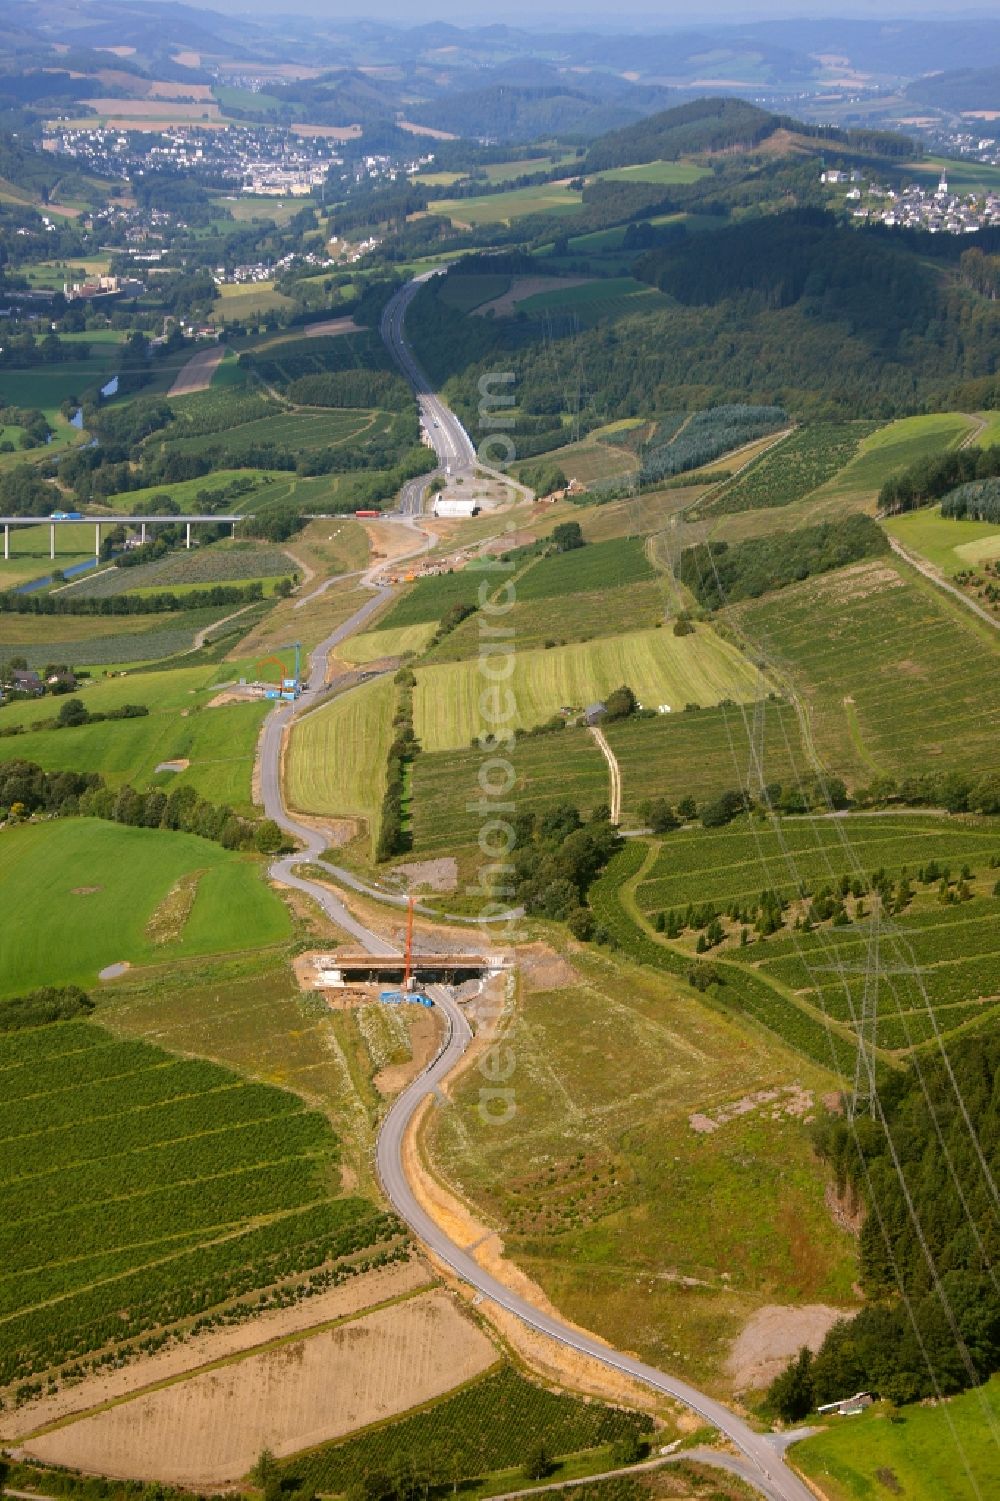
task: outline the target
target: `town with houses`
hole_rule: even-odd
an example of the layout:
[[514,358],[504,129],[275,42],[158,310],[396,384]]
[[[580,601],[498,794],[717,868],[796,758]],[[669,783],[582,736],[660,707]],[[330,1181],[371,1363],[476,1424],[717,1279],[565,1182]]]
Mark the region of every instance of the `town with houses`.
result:
[[864,180],[864,175],[856,170],[824,170],[820,181],[826,186],[847,187],[843,199],[845,206],[855,220],[881,224],[887,227],[926,231],[930,233],[971,234],[1000,223],[1000,193],[958,195],[950,189],[945,170],[935,190],[918,185],[895,188]]

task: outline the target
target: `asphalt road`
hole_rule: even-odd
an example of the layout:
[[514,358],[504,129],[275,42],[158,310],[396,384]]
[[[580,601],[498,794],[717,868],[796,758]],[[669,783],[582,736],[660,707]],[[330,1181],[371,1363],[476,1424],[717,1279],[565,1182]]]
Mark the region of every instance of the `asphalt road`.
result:
[[[385,306],[380,326],[380,334],[396,364],[413,389],[418,405],[422,422],[441,465],[452,476],[472,470],[476,460],[475,446],[458,418],[434,392],[405,337],[405,315],[410,303],[421,287],[435,272],[428,272],[403,286]],[[400,499],[400,508],[411,515],[419,511],[419,496],[427,479],[421,479],[404,486]],[[418,503],[413,507],[414,488]]]
[[[431,1252],[478,1292],[532,1328],[683,1403],[727,1437],[741,1455],[737,1466],[727,1454],[710,1461],[737,1471],[771,1501],[815,1501],[811,1491],[785,1466],[779,1438],[757,1433],[724,1405],[688,1384],[611,1347],[530,1304],[490,1275],[460,1246],[453,1242],[419,1204],[405,1176],[403,1145],[415,1113],[429,1095],[440,1099],[439,1089],[465,1053],[473,1034],[466,1018],[446,986],[429,988],[446,1021],[446,1036],[438,1055],[395,1101],[382,1122],[376,1149],[377,1170],[384,1192],[398,1214]],[[296,874],[294,866],[305,861],[322,864],[335,878],[358,890],[372,890],[348,872],[320,860],[326,843],[321,833],[296,821],[284,806],[281,784],[281,751],[283,734],[292,716],[309,708],[309,694],[295,704],[279,704],[266,720],[260,746],[261,787],[265,811],[282,829],[302,841],[304,849],[271,864],[273,877],[313,898],[332,920],[374,956],[393,952],[393,947],[353,916],[343,902],[325,887]],[[381,589],[313,651],[310,658],[310,681],[322,686],[328,654],[335,645],[361,628],[391,590]],[[386,308],[390,335],[405,358],[408,349],[402,337],[402,318],[415,284],[409,283]],[[469,442],[456,418],[454,424],[438,429],[457,445],[456,429]],[[421,400],[418,379],[401,363]],[[428,397],[446,412],[437,398]]]

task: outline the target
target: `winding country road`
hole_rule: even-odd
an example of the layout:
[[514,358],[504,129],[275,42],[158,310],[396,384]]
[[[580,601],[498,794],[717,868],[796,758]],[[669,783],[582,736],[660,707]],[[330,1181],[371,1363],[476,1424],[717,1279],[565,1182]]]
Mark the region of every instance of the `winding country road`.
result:
[[[416,1114],[431,1095],[441,1100],[441,1087],[461,1062],[473,1035],[467,1019],[447,987],[437,986],[430,990],[446,1022],[445,1040],[435,1059],[397,1098],[382,1121],[376,1148],[377,1169],[386,1198],[432,1254],[484,1297],[545,1336],[682,1403],[722,1433],[739,1452],[739,1457],[702,1453],[698,1456],[740,1474],[770,1501],[814,1501],[814,1495],[785,1464],[779,1437],[759,1434],[721,1402],[533,1306],[482,1268],[465,1249],[453,1242],[421,1205],[406,1178],[404,1144]],[[391,954],[395,948],[353,916],[343,901],[326,886],[295,873],[299,863],[318,864],[340,882],[360,891],[373,891],[351,874],[321,860],[326,842],[321,833],[297,821],[284,804],[281,770],[283,736],[292,718],[309,707],[315,688],[301,701],[277,706],[265,722],[260,744],[260,776],[265,812],[286,832],[302,842],[304,849],[273,862],[270,873],[278,880],[313,898],[332,920],[373,955]],[[410,283],[388,304],[382,326],[383,336],[412,385],[422,409],[441,425],[430,428],[440,457],[439,443],[458,461],[471,463],[472,445],[460,423],[429,389],[402,335],[404,312],[419,283]],[[383,586],[311,653],[310,681],[322,684],[330,650],[362,627],[391,591]]]

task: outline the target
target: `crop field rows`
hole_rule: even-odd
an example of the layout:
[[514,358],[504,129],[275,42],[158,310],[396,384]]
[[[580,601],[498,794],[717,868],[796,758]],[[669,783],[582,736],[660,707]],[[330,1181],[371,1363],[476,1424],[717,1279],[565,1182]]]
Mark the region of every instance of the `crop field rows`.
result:
[[[608,768],[592,737],[583,729],[569,729],[552,734],[519,739],[508,755],[517,777],[511,796],[519,811],[539,813],[559,802],[571,801],[586,818],[595,807],[609,802]],[[484,753],[476,748],[435,754],[422,753],[413,764],[412,801],[414,848],[419,852],[441,851],[474,845],[484,818],[466,806],[477,804],[483,794],[478,779]]]
[[823,495],[875,497],[884,482],[893,474],[923,458],[940,453],[957,444],[970,430],[970,419],[959,413],[936,413],[927,415],[900,419],[885,426],[863,440],[857,456],[823,486]]
[[[664,797],[673,804],[686,795],[705,801],[741,785],[748,774],[750,762],[749,739],[740,710],[718,708],[607,725],[605,732],[618,761],[622,777],[623,814],[626,825],[639,823],[638,805],[645,799]],[[519,809],[541,812],[561,801],[570,801],[586,816],[609,799],[607,766],[587,731],[570,727],[563,731],[537,737],[520,737],[509,756],[517,776],[512,793]],[[465,807],[479,798],[477,777],[483,754],[477,750],[458,750],[420,755],[413,767],[413,808],[415,847],[423,851],[475,844],[480,818]],[[768,705],[764,745],[770,777],[794,785],[804,759],[799,749],[797,719],[790,705]]]
[[120,1040],[90,1023],[70,1023],[0,1038],[0,1202],[4,1211],[0,1289],[0,1384],[8,1383],[175,1320],[200,1314],[226,1300],[378,1243],[397,1232],[392,1219],[358,1200],[332,1201],[327,1185],[338,1148],[326,1120],[291,1094],[246,1082],[212,1063],[180,1059],[142,1042]]
[[220,621],[233,613],[233,606],[209,606],[180,612],[140,617],[147,629],[134,629],[132,621],[125,622],[121,630],[113,618],[104,619],[105,634],[92,636],[87,631],[85,640],[74,631],[74,618],[51,617],[63,626],[59,639],[40,643],[31,616],[15,617],[23,626],[23,635],[16,643],[18,654],[25,657],[29,667],[38,669],[51,662],[66,663],[71,666],[97,666],[155,661],[180,655],[192,649],[199,631]]
[[910,773],[935,767],[979,770],[992,764],[1000,711],[1000,681],[996,669],[997,645],[963,616],[905,569],[892,564],[871,563],[848,568],[754,603],[735,607],[735,618],[752,642],[761,644],[771,659],[792,672],[809,708],[817,750],[826,769],[856,783],[869,780],[875,772]]
[[[377,1191],[372,1181],[374,1132],[383,1101],[370,1081],[375,1052],[383,1045],[394,1063],[402,1058],[402,1039],[366,1026],[367,1037],[359,1024],[359,1012],[330,1012],[319,1000],[300,991],[284,948],[276,946],[265,951],[248,939],[241,952],[150,964],[120,979],[108,995],[110,1022],[116,1029],[186,1055],[211,1058],[244,1076],[296,1092],[325,1113],[337,1133],[344,1183]],[[325,922],[319,925],[323,944],[339,941],[338,931]]]
[[[629,820],[637,819],[637,804],[644,799],[664,797],[673,804],[686,795],[705,801],[745,784],[751,773],[754,708],[750,703],[744,709],[727,707],[703,708],[700,712],[681,713],[608,725],[605,732],[618,761],[622,777],[623,810]],[[769,781],[794,784],[804,758],[800,745],[797,715],[788,703],[767,703],[764,719],[763,755]]]
[[527,1381],[511,1367],[507,1366],[420,1412],[335,1445],[324,1445],[282,1466],[289,1479],[324,1493],[347,1492],[367,1475],[386,1472],[394,1462],[427,1469],[436,1481],[455,1481],[517,1466],[534,1443],[543,1440],[552,1454],[563,1455],[609,1443],[625,1434],[639,1435],[652,1431],[652,1420],[646,1416],[552,1392]]
[[260,448],[270,446],[296,454],[314,452],[343,443],[360,436],[371,438],[388,433],[393,425],[393,414],[368,409],[332,410],[287,412],[234,426],[224,431],[166,439],[164,446],[171,452],[199,455],[222,449],[230,460],[242,454],[251,455]]
[[875,424],[862,422],[840,423],[819,423],[804,426],[755,463],[706,508],[710,515],[754,509],[783,507],[805,497],[840,471],[854,456],[860,442],[874,431]]
[[[932,859],[957,871],[967,864],[978,874],[971,884],[981,897],[955,907],[938,904],[933,888],[887,926],[880,957],[886,972],[881,982],[877,1044],[888,1049],[910,1048],[983,1016],[990,1005],[1000,1001],[1000,938],[989,862],[999,855],[997,835],[988,825],[959,825],[933,816],[861,817],[842,825],[826,820],[785,820],[780,841],[774,830],[739,827],[696,835],[683,833],[668,840],[635,892],[639,910],[647,916],[707,902],[724,911],[732,903],[754,903],[762,890],[773,889],[791,901],[803,882],[809,890],[882,867],[896,880],[905,869],[914,881],[917,871]],[[723,958],[740,960],[810,1002],[824,1016],[851,1026],[861,1017],[870,938],[868,921],[862,918],[845,928],[773,937],[744,949],[722,950]]]
[[[631,632],[645,632],[662,624],[670,601],[662,582],[651,579],[626,587],[535,599],[522,597],[519,583],[515,605],[503,617],[504,629],[513,632],[512,640],[519,651],[540,647],[562,646],[599,637],[619,636]],[[473,615],[446,636],[426,657],[427,662],[436,663],[474,656],[480,650],[481,620]]]
[[793,896],[802,881],[812,888],[838,879],[842,873],[868,875],[880,868],[897,877],[905,868],[913,879],[918,869],[934,859],[957,868],[967,862],[974,868],[985,868],[991,856],[1000,855],[1000,834],[988,824],[966,823],[928,814],[857,815],[835,820],[821,816],[782,819],[780,836],[768,825],[755,826],[744,821],[719,830],[683,830],[669,837],[636,895],[642,912],[709,902],[722,906],[754,898],[766,887]]
[[[907,1049],[984,1016],[1000,1003],[1000,929],[995,898],[986,896],[955,906],[918,907],[888,923],[879,948],[885,972],[879,985],[878,1045],[890,1049]],[[767,956],[758,964],[761,972],[805,995],[825,1014],[847,1022],[861,1018],[869,940],[868,924],[859,924],[848,930],[839,929],[822,935],[800,935],[794,945],[786,939],[767,947]]]
[[[728,966],[717,989],[713,988],[713,1002],[730,1014],[738,1015],[773,1032],[788,1045],[821,1066],[847,1076],[853,1071],[855,1049],[846,1036],[813,1012],[774,988],[748,967]],[[638,881],[635,896],[639,912],[644,910],[645,883],[640,880],[650,847],[638,840],[631,840],[615,858],[591,889],[588,898],[597,918],[612,942],[630,958],[676,978],[687,978],[692,972],[691,958],[645,931],[628,909],[624,889]]]
[[175,553],[151,562],[125,568],[111,568],[71,586],[66,597],[102,598],[143,589],[170,591],[176,586],[233,582],[287,576],[295,571],[294,564],[282,550],[273,546],[256,546],[249,543],[217,544],[208,547]]

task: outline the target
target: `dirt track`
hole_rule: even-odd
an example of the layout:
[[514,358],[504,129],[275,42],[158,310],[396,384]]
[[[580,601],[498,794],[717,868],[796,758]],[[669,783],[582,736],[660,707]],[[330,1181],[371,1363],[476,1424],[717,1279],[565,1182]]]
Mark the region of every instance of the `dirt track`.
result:
[[168,393],[168,397],[178,397],[207,390],[210,386],[214,375],[225,353],[224,347],[217,344],[201,350],[191,357],[179,371]]

